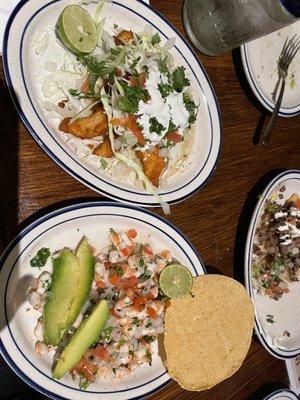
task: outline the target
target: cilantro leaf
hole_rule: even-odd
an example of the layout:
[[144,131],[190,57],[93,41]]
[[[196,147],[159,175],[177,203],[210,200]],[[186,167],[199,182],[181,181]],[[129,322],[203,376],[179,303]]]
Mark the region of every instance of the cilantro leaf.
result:
[[167,134],[175,131],[176,130],[176,126],[175,125],[172,121],[173,120],[170,120],[168,129]]
[[159,70],[161,73],[168,77],[170,77],[170,74],[168,66],[168,58],[166,57],[164,58],[159,60],[158,64]]
[[70,95],[74,97],[79,97],[81,94],[77,89],[71,88],[69,90]]
[[152,133],[153,132],[158,133],[156,134],[161,135],[163,130],[165,129],[163,125],[159,123],[157,119],[154,117],[153,117],[149,119],[150,125],[149,131]]
[[111,48],[110,51],[112,55],[117,56],[120,54],[121,50],[122,49],[118,47],[116,48]]
[[166,98],[169,94],[173,92],[173,86],[170,84],[158,84],[158,88],[163,98]]
[[138,112],[138,105],[140,100],[146,101],[149,95],[147,90],[139,87],[135,87],[129,86],[123,82],[120,83],[123,89],[125,94],[121,97],[119,99],[119,106],[120,110],[126,113],[134,114]]
[[158,33],[157,33],[152,37],[151,42],[151,44],[154,45],[159,44],[161,41],[161,39]]
[[101,333],[101,339],[104,341],[108,342],[110,341],[110,337],[113,330],[113,327],[111,326],[107,326],[109,327],[104,328]]
[[90,380],[89,382],[86,378],[81,378],[79,386],[80,389],[84,391],[87,389],[90,384]]
[[44,267],[51,253],[49,248],[46,248],[42,247],[37,253],[30,261],[30,265],[35,268],[35,267],[40,269],[40,268]]
[[189,120],[189,124],[192,124],[196,122],[197,112],[197,108],[198,108],[193,100],[191,99],[189,94],[188,93],[184,93],[183,95],[183,99],[185,106],[186,110],[188,111],[190,115]]
[[174,90],[180,93],[181,92],[182,92],[185,87],[190,86],[190,82],[189,81],[185,76],[185,68],[182,66],[174,70],[173,75],[172,73],[172,78]]
[[97,57],[93,56],[88,56],[84,55],[86,56],[80,56],[79,59],[88,69],[91,73],[96,74],[102,77],[107,75],[112,72],[114,72],[115,66],[113,65],[108,65],[106,61],[104,60],[100,61]]
[[155,341],[156,339],[156,337],[154,336],[144,335],[143,338],[146,342],[147,343],[149,344]]
[[102,169],[105,170],[107,169],[108,165],[107,161],[103,158],[100,158],[100,164]]

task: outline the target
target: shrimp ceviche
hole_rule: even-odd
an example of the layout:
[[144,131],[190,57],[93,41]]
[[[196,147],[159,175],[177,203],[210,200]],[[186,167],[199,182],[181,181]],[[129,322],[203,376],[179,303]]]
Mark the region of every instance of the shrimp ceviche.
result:
[[[134,229],[118,232],[111,229],[108,235],[110,244],[99,252],[90,246],[85,237],[75,252],[69,249],[64,249],[52,255],[53,273],[43,271],[38,278],[33,280],[28,293],[28,300],[31,306],[41,314],[34,332],[36,340],[36,351],[39,357],[51,352],[56,358],[71,345],[75,336],[83,333],[84,325],[91,315],[96,304],[102,301],[107,301],[108,309],[106,321],[100,334],[92,344],[88,343],[83,354],[78,354],[78,360],[68,371],[81,388],[85,389],[98,378],[109,380],[124,378],[138,367],[144,364],[151,365],[153,352],[152,347],[158,336],[164,332],[164,315],[170,299],[160,290],[159,277],[163,269],[174,261],[171,253],[168,249],[156,254],[147,241],[138,239],[141,235]],[[72,297],[72,287],[70,287],[67,295],[65,289],[68,284],[62,276],[64,273],[68,274],[68,263],[73,262],[72,272],[83,253],[84,246],[86,254],[90,252],[89,258],[85,255],[85,262],[89,269],[78,273],[92,274],[90,282],[82,289],[86,294],[81,305],[73,316],[67,316],[65,321],[58,321],[59,330],[64,324],[64,332],[59,331],[59,338],[56,337],[56,319],[67,302],[70,296],[70,304],[81,296],[77,287]],[[31,261],[31,266],[42,268],[50,254],[49,249],[42,248]],[[50,314],[52,305],[56,301],[54,313]],[[80,282],[86,281],[86,276],[80,275]],[[87,339],[82,336],[81,344]],[[76,274],[71,277],[76,282]],[[62,296],[60,301],[60,290],[63,290]],[[63,356],[63,363],[68,356]],[[73,354],[78,350],[72,349]]]
[[264,211],[257,229],[255,238],[252,270],[253,280],[253,287],[258,290],[261,294],[266,295],[275,300],[279,300],[283,294],[290,292],[288,287],[290,283],[299,281],[300,275],[300,199],[297,194],[293,194],[283,205],[272,199],[267,200]]
[[[104,29],[105,20],[99,18],[99,7],[93,19],[84,8],[77,6],[69,6],[62,13],[65,20],[71,12],[70,7],[75,8],[77,18],[92,18],[91,25],[97,26],[97,38],[94,49],[88,53],[77,51],[66,39],[63,25],[58,22],[56,30],[65,51],[64,63],[60,66],[52,63],[42,86],[43,99],[42,106],[49,113],[58,120],[57,126],[61,136],[79,157],[99,170],[103,170],[111,177],[144,190],[156,196],[156,188],[169,178],[179,171],[186,171],[190,165],[189,158],[193,148],[193,127],[197,118],[198,105],[194,102],[190,87],[190,81],[183,66],[175,66],[171,52],[175,42],[172,38],[163,45],[160,35],[147,26],[141,33],[115,24]],[[77,42],[80,47],[86,38],[84,32]],[[91,37],[92,33],[87,31],[87,35]],[[105,1],[99,4],[101,9]]]

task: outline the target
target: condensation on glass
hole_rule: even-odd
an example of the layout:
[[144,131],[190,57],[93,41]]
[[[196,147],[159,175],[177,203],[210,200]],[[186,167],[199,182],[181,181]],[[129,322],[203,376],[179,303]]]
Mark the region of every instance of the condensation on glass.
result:
[[214,55],[228,51],[239,46],[244,43],[277,30],[294,22],[300,17],[300,0],[185,0],[183,11],[183,20],[186,31],[193,44],[202,52],[208,55]]

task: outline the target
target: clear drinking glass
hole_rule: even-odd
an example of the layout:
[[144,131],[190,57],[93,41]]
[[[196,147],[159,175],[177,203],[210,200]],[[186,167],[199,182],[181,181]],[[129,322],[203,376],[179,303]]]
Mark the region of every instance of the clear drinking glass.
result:
[[240,46],[241,44],[277,30],[294,22],[300,17],[300,0],[185,0],[183,11],[183,21],[186,32],[193,44],[202,52],[208,55],[216,55]]

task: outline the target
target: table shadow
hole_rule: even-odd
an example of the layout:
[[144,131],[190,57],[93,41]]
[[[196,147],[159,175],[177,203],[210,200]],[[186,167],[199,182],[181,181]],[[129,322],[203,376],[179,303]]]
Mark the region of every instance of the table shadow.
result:
[[[0,78],[0,111],[1,115],[0,134],[1,163],[0,174],[0,249],[1,253],[18,231],[18,197],[19,159],[18,155],[19,151],[19,143],[18,130],[19,120],[15,109],[4,80]],[[37,398],[35,394],[7,365],[3,358],[0,355],[0,399],[3,400],[33,399]],[[0,332],[3,327],[0,326]]]
[[258,145],[259,143],[262,131],[266,118],[270,115],[269,111],[264,108],[258,100],[254,94],[249,84],[245,74],[242,62],[240,49],[238,48],[232,51],[232,59],[235,71],[237,77],[241,87],[249,101],[256,107],[260,114],[257,125],[253,133],[252,142],[254,145]]
[[266,398],[267,396],[276,391],[282,389],[287,389],[285,385],[283,383],[279,382],[270,382],[272,383],[268,383],[262,386],[246,399],[244,400],[262,400]]

